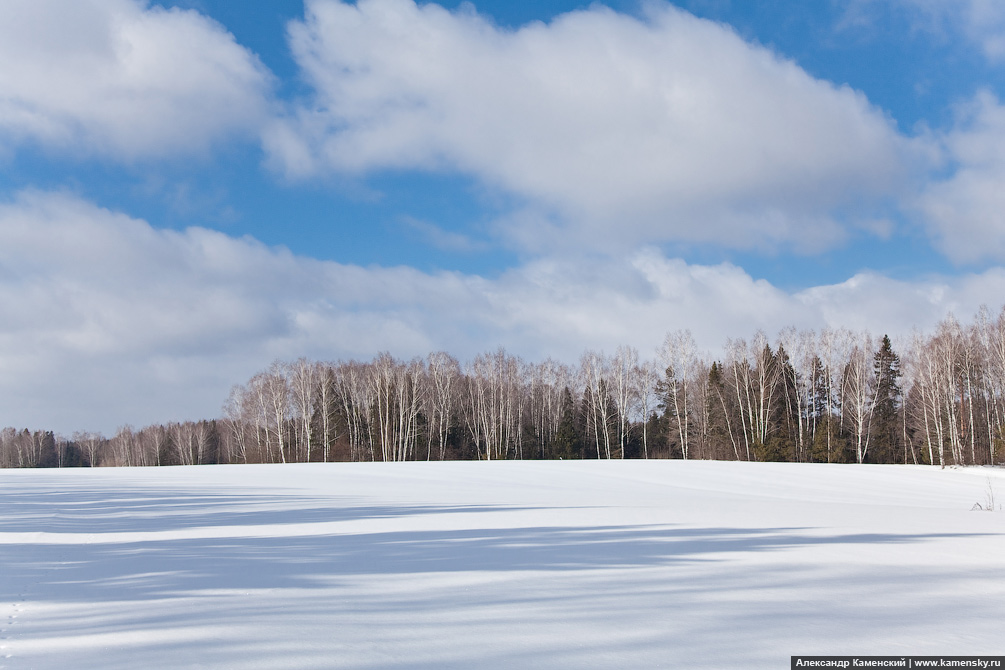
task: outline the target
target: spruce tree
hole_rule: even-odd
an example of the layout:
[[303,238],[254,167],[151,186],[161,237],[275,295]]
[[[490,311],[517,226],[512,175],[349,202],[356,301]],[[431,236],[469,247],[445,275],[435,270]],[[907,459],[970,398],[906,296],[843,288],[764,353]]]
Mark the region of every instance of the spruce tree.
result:
[[581,433],[579,429],[577,413],[570,389],[565,387],[562,394],[561,416],[556,434],[550,445],[551,458],[568,459],[578,456],[581,448]]
[[876,462],[896,462],[900,453],[901,420],[899,416],[902,394],[898,381],[901,375],[900,360],[893,350],[889,337],[884,335],[881,345],[874,357],[874,371],[876,382],[876,402],[873,413],[872,424],[872,443],[869,460]]

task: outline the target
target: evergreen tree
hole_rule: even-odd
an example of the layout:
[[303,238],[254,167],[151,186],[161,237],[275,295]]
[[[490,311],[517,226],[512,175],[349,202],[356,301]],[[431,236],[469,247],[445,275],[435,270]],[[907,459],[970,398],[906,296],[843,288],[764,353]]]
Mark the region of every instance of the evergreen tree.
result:
[[61,463],[60,455],[57,451],[58,447],[53,431],[38,431],[32,436],[38,445],[38,458],[34,466],[42,468],[52,468],[59,467]]
[[791,460],[792,445],[786,438],[781,435],[773,435],[768,437],[764,443],[756,442],[753,447],[755,457],[757,461],[764,462],[783,462]]
[[757,460],[786,461],[798,461],[803,460],[799,451],[800,438],[796,378],[796,374],[788,353],[780,344],[772,362],[776,368],[780,380],[779,389],[782,395],[781,402],[775,403],[772,421],[773,434],[765,440],[765,457]]
[[562,404],[561,417],[555,437],[550,444],[551,458],[566,459],[574,458],[580,454],[582,447],[582,438],[576,408],[569,388],[565,387],[562,394]]
[[734,425],[739,421],[734,421],[735,407],[732,395],[727,390],[721,363],[714,360],[709,370],[708,382],[710,389],[710,420],[712,427],[710,432],[711,450],[713,457],[726,460],[733,458],[739,460],[739,441],[743,438],[735,432]]
[[163,436],[158,445],[157,461],[158,465],[165,466],[175,466],[181,464],[174,438],[169,431],[164,431]]
[[899,356],[893,350],[889,337],[884,335],[881,345],[874,357],[874,371],[876,382],[876,402],[873,413],[872,424],[872,442],[868,460],[876,462],[897,462],[901,452],[901,419],[900,414],[902,394],[898,381],[901,375]]
[[808,402],[810,442],[815,442],[817,435],[821,430],[829,415],[830,405],[828,398],[828,387],[825,368],[819,356],[814,356],[812,364],[812,377],[811,396]]
[[828,426],[829,422],[823,421],[816,430],[812,439],[810,449],[810,462],[824,463],[829,462],[828,445]]

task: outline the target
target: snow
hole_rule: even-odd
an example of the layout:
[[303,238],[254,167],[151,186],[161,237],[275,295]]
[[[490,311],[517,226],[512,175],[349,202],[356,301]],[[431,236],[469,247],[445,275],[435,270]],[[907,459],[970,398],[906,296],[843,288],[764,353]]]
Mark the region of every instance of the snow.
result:
[[592,462],[565,461],[275,465],[129,469],[0,470],[0,667],[5,668],[783,668],[793,654],[955,655],[1001,654],[1005,606],[1005,512],[971,511],[993,491],[1005,501],[1005,471],[989,469],[660,461]]

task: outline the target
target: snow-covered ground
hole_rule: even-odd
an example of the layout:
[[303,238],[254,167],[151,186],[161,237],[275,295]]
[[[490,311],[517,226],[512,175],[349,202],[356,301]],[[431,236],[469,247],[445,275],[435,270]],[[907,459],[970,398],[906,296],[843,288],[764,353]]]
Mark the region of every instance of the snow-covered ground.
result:
[[568,461],[294,465],[0,472],[0,667],[21,668],[786,668],[791,654],[1004,654],[1005,641],[1005,512],[970,511],[975,502],[985,504],[990,488],[1005,502],[1005,474],[1001,470],[661,461],[601,462]]

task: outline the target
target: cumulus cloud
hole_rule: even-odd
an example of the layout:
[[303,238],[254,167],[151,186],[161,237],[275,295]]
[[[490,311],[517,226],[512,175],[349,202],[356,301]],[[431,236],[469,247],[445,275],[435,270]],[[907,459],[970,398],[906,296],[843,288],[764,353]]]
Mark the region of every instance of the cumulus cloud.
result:
[[[765,48],[745,42],[727,26],[694,17],[666,3],[651,3],[641,19],[597,6],[512,30],[499,28],[470,8],[450,12],[435,4],[416,5],[412,0],[308,1],[304,20],[289,25],[290,46],[315,95],[266,130],[265,143],[273,164],[291,178],[331,171],[356,174],[388,169],[457,170],[515,197],[519,216],[503,219],[502,229],[525,246],[544,248],[572,227],[578,234],[565,240],[596,248],[673,239],[745,247],[823,249],[840,241],[845,233],[844,206],[867,210],[871,197],[894,190],[904,175],[906,144],[888,119],[856,91],[814,79],[794,63]],[[535,221],[534,229],[551,228],[551,235],[526,235],[510,222]]]
[[961,263],[1005,260],[1005,227],[1003,217],[1005,210],[1005,123],[1005,109],[994,95],[984,90],[960,110],[960,118],[954,129],[943,135],[941,139],[950,167],[950,176],[943,180],[934,180],[928,184],[916,205],[940,249],[950,258]]
[[551,355],[572,362],[587,348],[612,350],[621,343],[635,346],[647,355],[670,329],[691,328],[702,347],[715,351],[730,337],[747,337],[760,328],[772,335],[782,327],[854,326],[902,336],[914,326],[929,327],[951,310],[968,317],[984,301],[994,308],[1005,294],[1005,270],[953,279],[910,283],[862,274],[841,284],[788,293],[729,264],[700,267],[647,249],[623,260],[599,258],[592,263],[540,258],[491,279],[457,273],[425,273],[409,268],[360,267],[295,256],[289,251],[199,228],[176,231],[154,229],[146,222],[100,208],[73,195],[28,190],[0,207],[0,399],[0,425],[113,431],[117,425],[216,416],[232,384],[245,381],[275,358],[370,358],[383,349],[404,358],[444,349],[464,358],[500,345],[533,360]]
[[10,148],[29,141],[51,149],[66,150],[127,160],[202,152],[213,142],[236,133],[255,137],[269,112],[268,96],[271,76],[254,54],[238,44],[222,26],[195,11],[149,6],[145,0],[5,0],[0,17],[0,148]]

